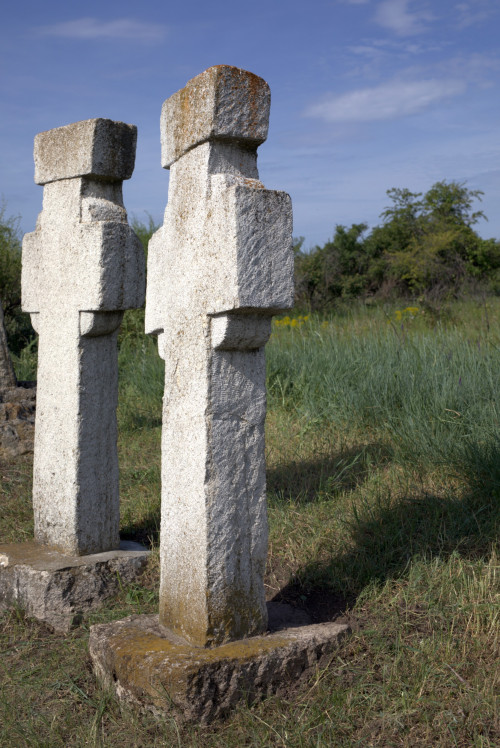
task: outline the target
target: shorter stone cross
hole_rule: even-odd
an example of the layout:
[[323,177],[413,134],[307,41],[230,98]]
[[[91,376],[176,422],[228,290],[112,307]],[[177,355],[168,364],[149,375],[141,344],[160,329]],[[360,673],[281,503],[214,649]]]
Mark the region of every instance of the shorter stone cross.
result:
[[36,540],[69,554],[82,555],[103,552],[119,547],[119,504],[116,415],[118,374],[117,367],[117,333],[125,309],[142,306],[144,295],[144,254],[140,242],[128,224],[122,197],[122,181],[131,177],[134,165],[137,132],[135,126],[104,119],[96,119],[79,122],[38,134],[35,139],[35,182],[44,186],[43,207],[34,232],[23,237],[22,309],[30,313],[34,328],[39,334],[37,402],[34,454],[33,498]]
[[257,148],[267,137],[270,97],[268,83],[248,72],[229,66],[214,66],[195,78],[164,103],[161,120],[162,165],[170,170],[169,198],[164,223],[149,245],[146,331],[158,335],[160,355],[166,360],[162,444],[162,485],[160,622],[196,646],[211,647],[260,633],[266,629],[267,617],[263,581],[267,551],[267,531],[264,432],[266,406],[264,346],[270,334],[272,315],[293,305],[292,211],[287,193],[267,190],[259,180],[256,162]]

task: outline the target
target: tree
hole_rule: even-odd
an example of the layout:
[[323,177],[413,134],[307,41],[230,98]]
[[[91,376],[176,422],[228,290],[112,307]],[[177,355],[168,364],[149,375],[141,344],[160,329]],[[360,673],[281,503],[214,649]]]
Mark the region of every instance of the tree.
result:
[[471,190],[465,187],[465,183],[440,181],[434,184],[425,195],[423,202],[423,213],[429,220],[440,221],[459,226],[473,226],[480,218],[487,219],[483,211],[472,211],[472,207],[475,200],[481,201],[484,193],[480,190]]
[[367,228],[367,224],[353,224],[350,228],[340,225],[336,225],[334,238],[322,247],[316,247],[307,254],[300,249],[296,254],[295,267],[296,295],[300,303],[304,304],[311,308],[321,308],[336,298],[357,296],[365,290],[366,283],[364,278],[369,260],[363,249],[363,235]]
[[21,309],[21,238],[19,226],[19,218],[6,216],[5,204],[0,204],[0,300],[3,307],[8,344],[11,351],[17,354],[33,338],[35,334],[28,314],[24,314]]
[[397,235],[398,241],[391,241],[386,248],[385,257],[388,263],[387,274],[395,280],[401,292],[420,293],[430,291],[444,293],[456,292],[469,278],[478,278],[495,272],[500,262],[498,242],[482,240],[472,227],[481,218],[485,218],[483,211],[472,211],[474,202],[481,199],[482,191],[468,189],[464,183],[440,181],[434,184],[424,195],[406,190],[392,189],[387,192],[395,205],[385,209],[382,215],[386,222],[384,228]]
[[474,210],[475,201],[481,200],[482,191],[468,189],[464,183],[440,181],[435,183],[426,193],[413,192],[406,188],[392,188],[386,192],[392,203],[381,212],[382,223],[366,235],[367,224],[354,224],[349,228],[337,224],[333,238],[322,247],[317,246],[308,253],[303,252],[301,242],[296,253],[296,287],[297,303],[313,308],[321,308],[332,304],[338,298],[374,295],[456,294],[468,284],[489,283],[492,290],[500,289],[500,243],[493,239],[483,240],[472,227],[485,215],[481,210]]
[[9,352],[4,323],[4,317],[1,302],[0,300],[0,390],[16,386],[17,382]]
[[0,295],[5,315],[11,315],[20,304],[21,298],[21,242],[19,228],[19,219],[5,216],[6,207],[3,203],[0,207]]
[[139,238],[143,246],[146,257],[147,259],[148,243],[152,236],[158,229],[160,225],[155,222],[152,216],[148,213],[146,213],[148,219],[147,223],[141,221],[135,216],[132,218],[130,223],[132,228]]
[[391,245],[385,248],[392,251],[405,246],[416,236],[420,235],[422,231],[422,218],[424,201],[419,199],[423,193],[414,193],[405,188],[390,188],[386,193],[393,202],[393,206],[386,207],[379,217],[383,218],[386,242],[388,239]]

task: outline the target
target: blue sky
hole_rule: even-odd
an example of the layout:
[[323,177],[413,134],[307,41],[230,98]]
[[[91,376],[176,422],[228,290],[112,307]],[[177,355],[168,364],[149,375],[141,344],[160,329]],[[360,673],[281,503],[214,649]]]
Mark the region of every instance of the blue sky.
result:
[[168,173],[160,167],[159,117],[162,101],[211,64],[231,64],[251,71],[268,80],[272,94],[269,140],[259,149],[259,171],[265,186],[290,192],[294,207],[294,234],[306,236],[306,247],[326,242],[333,234],[335,225],[364,222],[375,226],[387,201],[386,190],[395,186],[423,192],[438,180],[458,180],[485,192],[482,207],[490,221],[477,226],[482,235],[500,237],[500,55],[498,48],[500,5],[497,0],[340,0],[299,2],[295,0],[254,0],[250,3],[186,0],[174,3],[151,1],[28,2],[8,3],[2,12],[1,46],[0,189],[9,215],[20,215],[22,230],[32,230],[41,207],[42,188],[33,184],[32,140],[37,132],[84,119],[104,116],[138,125],[138,146],[135,173],[123,190],[128,213],[145,220],[147,211],[160,223],[167,198]]

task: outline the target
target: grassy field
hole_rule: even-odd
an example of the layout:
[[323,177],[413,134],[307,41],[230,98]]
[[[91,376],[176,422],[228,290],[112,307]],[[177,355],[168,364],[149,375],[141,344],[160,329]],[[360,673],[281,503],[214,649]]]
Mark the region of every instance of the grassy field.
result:
[[[89,624],[157,609],[162,365],[152,342],[139,335],[140,315],[128,315],[121,338],[120,434],[122,534],[152,544],[152,561],[141,586],[127,588],[110,604],[65,638],[14,611],[0,618],[0,746],[287,746],[430,746],[491,747],[500,745],[500,565],[499,561],[500,511],[500,299],[464,302],[441,308],[360,306],[340,309],[328,319],[296,314],[275,322],[268,350],[268,389],[267,450],[270,541],[266,587],[269,599],[284,600],[309,610],[315,620],[339,618],[350,622],[353,632],[327,666],[290,698],[271,698],[249,708],[243,705],[228,721],[205,728],[134,714],[97,685],[91,671],[87,648]],[[0,536],[3,541],[23,540],[32,534],[29,459],[2,465]],[[26,355],[15,363],[24,378],[30,378],[31,357]]]

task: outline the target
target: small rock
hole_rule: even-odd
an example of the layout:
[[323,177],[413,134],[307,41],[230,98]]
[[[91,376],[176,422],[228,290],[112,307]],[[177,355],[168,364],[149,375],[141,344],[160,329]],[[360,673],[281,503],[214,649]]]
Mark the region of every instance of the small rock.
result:
[[36,383],[30,382],[23,386],[18,386],[4,389],[0,391],[0,459],[12,459],[24,454],[33,452],[36,402]]

